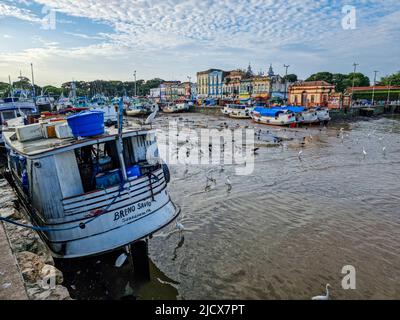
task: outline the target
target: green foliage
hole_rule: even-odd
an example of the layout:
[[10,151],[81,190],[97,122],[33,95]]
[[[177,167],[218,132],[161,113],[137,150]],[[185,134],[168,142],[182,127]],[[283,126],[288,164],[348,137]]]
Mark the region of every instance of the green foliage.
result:
[[0,82],[0,97],[4,97],[8,96],[9,92],[10,92],[10,87],[8,83]]
[[297,81],[298,79],[297,75],[295,74],[288,74],[288,75],[283,77],[284,80],[288,79],[287,80],[287,81],[293,83]]
[[381,81],[378,83],[381,85],[385,85],[400,86],[400,71],[397,72],[392,74],[393,75],[388,75],[382,78],[381,77]]
[[[79,81],[75,81],[76,90],[78,96],[92,96],[97,93],[101,93],[109,97],[126,95],[133,96],[135,93],[135,81],[126,81],[126,82],[111,80],[112,81],[98,80],[89,82]],[[164,80],[157,78],[146,81],[144,80],[137,80],[136,85],[136,91],[137,95],[147,95],[150,93],[150,89],[158,87]],[[62,89],[64,90],[64,94],[66,94],[72,90],[72,82],[67,82],[62,84]]]
[[335,85],[336,92],[344,92],[347,88],[352,87],[353,83],[353,77],[354,79],[354,86],[369,86],[370,82],[369,78],[361,73],[355,73],[353,76],[353,73],[346,74],[336,73],[333,74],[329,72],[319,72],[312,75],[305,81],[325,81],[331,84]]

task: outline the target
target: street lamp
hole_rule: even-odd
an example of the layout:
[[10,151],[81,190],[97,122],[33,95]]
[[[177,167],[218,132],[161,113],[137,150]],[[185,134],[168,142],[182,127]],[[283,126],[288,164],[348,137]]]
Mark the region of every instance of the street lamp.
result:
[[372,100],[372,106],[374,106],[374,102],[375,88],[376,80],[376,76],[379,71],[374,71],[374,80],[373,85]]
[[391,84],[391,80],[389,81],[388,90],[387,101],[387,105],[389,105],[390,99],[390,94]]
[[134,94],[135,98],[137,94],[136,79],[136,70],[134,70]]
[[189,84],[188,82],[189,88],[189,93],[188,91],[189,97],[189,99],[192,99],[191,84],[191,76],[187,76],[188,80]]
[[353,65],[354,69],[353,74],[352,89],[351,97],[350,102],[350,108],[352,105],[354,91],[355,79],[356,67],[360,64],[358,64],[354,62]]
[[286,68],[285,75],[285,89],[284,98],[286,104],[287,102],[287,81],[288,67],[289,69],[290,65],[285,65],[284,63],[284,68]]

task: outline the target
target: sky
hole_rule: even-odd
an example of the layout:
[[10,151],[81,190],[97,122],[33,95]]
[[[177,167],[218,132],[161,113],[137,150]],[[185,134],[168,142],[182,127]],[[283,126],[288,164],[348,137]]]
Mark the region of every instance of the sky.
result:
[[90,81],[95,79],[133,81],[135,69],[139,80],[157,77],[167,80],[177,80],[186,81],[188,76],[195,80],[196,72],[212,68],[227,70],[246,68],[250,62],[254,72],[266,71],[272,63],[275,73],[284,74],[284,64],[289,65],[288,73],[296,73],[301,80],[318,71],[352,73],[354,62],[358,63],[357,70],[373,79],[374,71],[379,71],[376,79],[400,70],[400,0],[359,0],[355,1],[325,0],[122,0],[0,0],[0,81],[8,82],[8,75],[13,81],[21,74],[30,77],[30,62],[34,65],[35,83],[42,85],[49,84],[58,86],[64,82],[74,80]]

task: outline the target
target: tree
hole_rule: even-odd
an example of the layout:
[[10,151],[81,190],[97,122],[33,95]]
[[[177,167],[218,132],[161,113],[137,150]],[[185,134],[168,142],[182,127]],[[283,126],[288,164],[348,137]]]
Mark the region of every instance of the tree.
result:
[[4,82],[0,82],[0,97],[7,97],[9,95],[10,91],[10,86],[9,84]]
[[307,77],[306,81],[325,81],[332,84],[333,82],[333,74],[329,72],[320,72],[313,74],[308,78]]
[[361,73],[355,73],[353,76],[353,73],[345,74],[337,73],[333,74],[329,72],[319,72],[310,76],[306,81],[325,81],[331,84],[335,85],[335,92],[344,92],[348,87],[352,87],[353,81],[354,77],[354,86],[370,86],[370,81],[368,77]]
[[381,78],[381,81],[378,83],[381,85],[390,85],[388,84],[395,86],[400,86],[400,71],[397,72],[386,76]]
[[284,80],[286,81],[286,80],[291,83],[293,83],[297,81],[298,79],[297,75],[295,74],[288,74],[288,75],[283,77]]

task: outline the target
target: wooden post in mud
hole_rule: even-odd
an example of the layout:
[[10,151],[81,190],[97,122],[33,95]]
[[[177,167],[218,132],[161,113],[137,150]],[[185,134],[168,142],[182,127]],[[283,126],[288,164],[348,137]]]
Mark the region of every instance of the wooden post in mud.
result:
[[150,270],[148,254],[148,244],[147,240],[141,240],[134,243],[130,245],[130,250],[133,262],[134,272],[134,277],[143,280],[150,281]]

